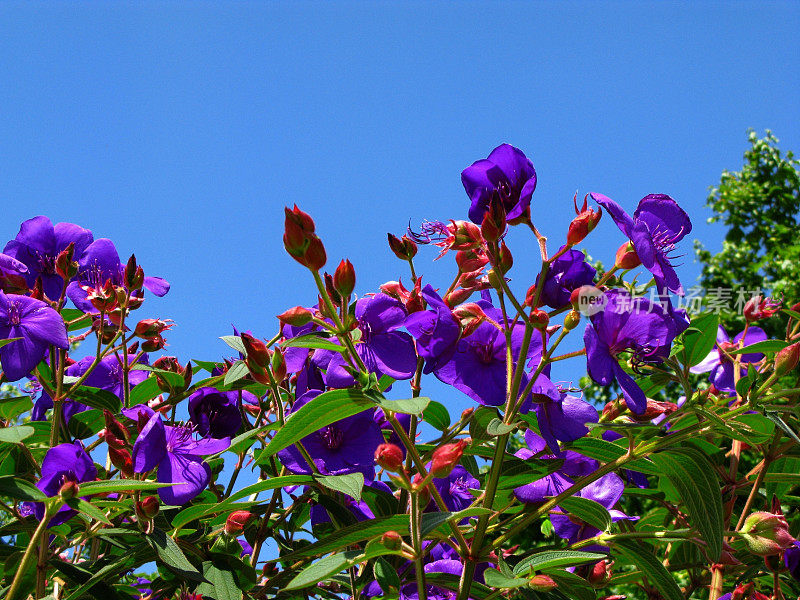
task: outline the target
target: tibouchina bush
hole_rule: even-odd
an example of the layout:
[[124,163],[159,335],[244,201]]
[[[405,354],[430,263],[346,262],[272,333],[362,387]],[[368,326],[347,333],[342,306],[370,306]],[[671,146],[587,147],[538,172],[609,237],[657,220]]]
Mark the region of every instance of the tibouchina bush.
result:
[[[233,357],[217,363],[162,355],[171,321],[137,316],[170,289],[166,280],[148,275],[133,256],[123,264],[113,243],[77,225],[36,217],[24,222],[0,255],[0,358],[5,386],[0,406],[2,592],[5,598],[103,599],[378,598],[429,599],[554,598],[794,598],[800,590],[800,542],[796,542],[800,450],[796,364],[800,355],[800,312],[757,297],[744,308],[745,330],[725,332],[715,312],[686,313],[679,301],[684,289],[672,263],[693,223],[674,199],[650,193],[629,209],[600,193],[588,193],[566,232],[549,232],[554,248],[534,223],[537,171],[522,151],[505,143],[462,171],[469,219],[426,223],[400,237],[389,234],[389,249],[406,265],[396,278],[357,298],[355,268],[345,259],[329,274],[325,248],[312,217],[296,207],[285,209],[285,248],[315,282],[319,294],[280,314],[277,334],[267,340],[249,331],[223,336]],[[591,264],[579,246],[606,214],[623,234],[610,271]],[[442,283],[423,279],[415,255],[425,244],[454,259],[453,276]],[[611,386],[613,401],[596,407],[571,383],[588,374],[595,386]],[[507,242],[509,229],[536,239],[540,257],[514,257]],[[784,339],[769,339],[757,322],[788,317]],[[456,395],[473,405],[459,415],[450,415],[445,404]]]

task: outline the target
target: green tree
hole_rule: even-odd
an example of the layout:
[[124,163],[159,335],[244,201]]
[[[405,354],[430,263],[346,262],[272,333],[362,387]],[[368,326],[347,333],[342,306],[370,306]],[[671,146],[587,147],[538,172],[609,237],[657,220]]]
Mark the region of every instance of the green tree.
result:
[[[775,298],[783,298],[785,307],[800,301],[800,169],[800,163],[790,151],[783,155],[777,145],[779,140],[768,130],[762,139],[751,129],[747,134],[751,146],[744,154],[744,165],[740,171],[723,171],[719,185],[711,188],[706,206],[713,211],[708,223],[722,222],[727,229],[721,252],[715,254],[705,248],[699,241],[695,242],[697,257],[703,266],[699,284],[706,290],[723,289],[761,290]],[[772,318],[758,323],[771,336],[782,338],[785,334],[785,319]],[[731,313],[722,314],[722,322],[731,334],[740,331],[744,324],[743,316]]]

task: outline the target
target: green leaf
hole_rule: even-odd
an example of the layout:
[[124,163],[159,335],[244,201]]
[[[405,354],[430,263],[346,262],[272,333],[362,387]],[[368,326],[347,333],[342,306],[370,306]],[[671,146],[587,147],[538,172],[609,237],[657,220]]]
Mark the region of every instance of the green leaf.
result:
[[421,415],[431,401],[427,396],[407,399],[395,400],[382,399],[379,403],[379,407],[385,410],[406,414]]
[[121,401],[119,397],[107,390],[86,386],[81,386],[68,392],[68,396],[71,400],[85,404],[93,408],[102,409],[107,409],[115,414],[119,413],[121,409]]
[[226,452],[231,452],[235,454],[239,454],[246,451],[252,445],[253,441],[250,440],[260,433],[266,432],[279,427],[279,423],[276,422],[262,427],[251,429],[233,438],[229,447],[216,455],[220,455]]
[[19,500],[34,501],[42,501],[46,500],[47,496],[31,483],[25,480],[9,475],[0,477],[0,496],[4,496]]
[[68,431],[75,437],[79,439],[85,439],[96,434],[105,427],[105,421],[103,412],[97,409],[93,409],[73,414],[68,423]]
[[248,355],[240,336],[229,335],[227,336],[221,336],[220,339],[224,342],[230,347],[238,352],[244,356]]
[[714,560],[718,560],[721,554],[724,522],[721,492],[713,467],[702,453],[690,448],[678,448],[652,455],[651,460],[669,480],[675,488],[688,516],[690,524],[698,530],[707,544],[710,557]]
[[780,340],[766,340],[729,352],[734,355],[748,353],[771,353],[779,351],[789,345],[788,342]]
[[378,557],[373,565],[373,572],[374,576],[385,596],[392,593],[396,594],[400,587],[401,582],[396,569],[389,564],[384,558]]
[[491,513],[492,511],[485,508],[475,507],[456,512],[437,512],[425,513],[422,515],[420,528],[421,536],[424,537],[434,531],[445,523],[452,520],[460,521],[465,518]]
[[311,400],[288,418],[284,427],[279,430],[259,456],[256,464],[263,464],[272,455],[320,429],[337,421],[356,414],[376,405],[358,389],[338,389],[326,392]]
[[484,579],[487,586],[500,589],[512,589],[527,586],[530,580],[526,578],[518,578],[508,577],[496,569],[491,568],[484,571]]
[[161,529],[155,528],[151,534],[146,536],[148,541],[154,548],[161,559],[170,570],[174,571],[181,576],[196,581],[204,581],[204,577],[188,560],[176,542]]
[[574,574],[564,570],[548,570],[545,574],[549,575],[558,585],[558,590],[566,596],[570,600],[596,600],[597,595],[593,588],[588,584],[586,580]]
[[156,377],[150,376],[131,389],[130,396],[131,405],[143,404],[161,394],[162,392],[158,385]]
[[33,402],[29,396],[19,396],[15,397],[0,398],[0,419],[10,421],[15,419],[21,414],[26,412],[32,408]]
[[797,320],[800,320],[800,312],[795,311],[790,309],[782,309],[782,312]]
[[728,422],[729,426],[737,430],[742,436],[737,438],[751,445],[763,443],[767,442],[774,435],[775,426],[774,422],[762,415],[758,414],[743,414]]
[[518,428],[521,424],[520,423],[506,424],[499,418],[493,418],[487,426],[486,431],[488,435],[494,437],[507,434]]
[[352,498],[358,503],[361,499],[361,495],[364,484],[364,474],[359,472],[350,474],[323,476],[315,476],[315,480],[320,484],[329,489],[343,493]]
[[352,550],[339,554],[334,554],[323,558],[311,564],[304,569],[294,578],[289,583],[284,589],[288,591],[290,590],[299,589],[313,585],[331,576],[344,570],[353,565],[358,557],[362,555],[361,551]]
[[324,554],[379,536],[388,531],[396,531],[402,536],[409,536],[409,516],[405,514],[373,519],[357,523],[353,525],[339,530],[331,535],[282,557],[283,562],[293,562],[301,558]]
[[648,579],[653,586],[657,589],[666,600],[683,600],[683,593],[673,577],[655,556],[651,546],[639,546],[635,544],[618,542],[614,546],[614,551],[624,559],[637,567]]
[[245,377],[250,373],[244,361],[239,360],[239,361],[234,362],[225,374],[223,381],[224,385],[229,385]]
[[558,550],[545,551],[534,554],[525,558],[516,565],[513,570],[515,575],[527,574],[530,571],[537,571],[547,569],[576,566],[590,562],[596,562],[608,558],[607,554],[602,554],[593,552]]
[[626,449],[619,445],[602,439],[594,438],[582,438],[572,443],[571,448],[572,449],[591,458],[605,462],[611,462],[625,455]]
[[300,336],[287,340],[280,345],[286,347],[315,348],[329,350],[343,353],[347,352],[347,348],[330,340],[330,338],[321,337],[314,334],[309,334]]
[[509,489],[519,487],[533,482],[558,470],[565,462],[561,459],[529,459],[525,460],[515,457],[510,457],[503,461],[503,467],[498,483],[498,489]]
[[425,421],[437,430],[444,431],[449,428],[451,421],[448,410],[440,403],[432,400],[425,409],[423,417]]
[[[425,577],[428,584],[456,592],[458,591],[460,582],[460,577],[445,573],[426,573]],[[493,590],[485,585],[472,581],[470,588],[469,597],[474,600],[482,600],[493,594]]]
[[714,312],[710,312],[696,317],[691,320],[690,328],[684,333],[684,364],[687,366],[694,366],[701,362],[712,350],[716,342],[719,322],[719,314]]
[[21,340],[23,338],[6,338],[8,339],[4,339],[0,340],[0,348],[1,348],[15,341]]
[[753,386],[756,380],[757,375],[755,369],[750,369],[745,377],[743,377],[735,384],[736,391],[740,396],[745,397],[749,391]]
[[783,481],[769,481],[770,476],[779,473],[800,473],[800,457],[790,456],[780,456],[771,462],[765,476],[766,486],[765,484],[766,498],[772,498],[774,494],[779,498],[783,498],[795,484]]
[[104,493],[119,493],[137,491],[150,491],[175,485],[171,483],[163,483],[152,481],[141,481],[126,479],[117,479],[119,480],[96,481],[81,483],[80,488],[81,495],[86,495]]
[[195,593],[216,600],[240,600],[243,596],[242,592],[237,585],[236,580],[232,571],[221,561],[207,561],[202,563],[203,575],[207,581],[202,583],[195,589]]
[[35,434],[35,431],[32,427],[24,425],[18,426],[0,428],[0,442],[5,443],[10,443],[14,444],[19,443]]
[[577,496],[574,496],[563,499],[559,504],[560,507],[581,520],[598,529],[602,532],[609,531],[612,522],[610,514],[607,509],[594,500]]
[[[72,508],[85,514],[94,520],[102,522],[110,526],[114,524],[109,519],[104,512],[90,503],[80,498],[73,498],[66,501],[66,504]],[[82,489],[80,493],[84,493]]]
[[469,431],[472,439],[479,442],[487,440],[492,437],[486,432],[490,422],[499,417],[499,413],[495,407],[481,406],[474,412],[469,425]]

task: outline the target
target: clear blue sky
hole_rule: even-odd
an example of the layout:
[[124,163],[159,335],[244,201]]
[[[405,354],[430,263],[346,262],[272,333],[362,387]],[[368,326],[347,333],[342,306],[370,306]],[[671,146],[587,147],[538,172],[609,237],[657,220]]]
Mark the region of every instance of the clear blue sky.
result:
[[[115,241],[124,259],[133,250],[148,274],[165,276],[174,286],[166,298],[148,300],[140,315],[174,318],[169,350],[181,358],[217,359],[228,351],[216,337],[230,333],[230,323],[268,338],[275,330],[274,316],[290,306],[315,302],[310,277],[284,253],[281,242],[283,206],[296,203],[315,217],[332,265],[347,255],[357,267],[359,293],[374,291],[381,282],[406,275],[386,247],[385,235],[426,219],[465,218],[468,205],[459,172],[503,141],[521,147],[534,162],[540,180],[533,201],[533,220],[558,245],[564,238],[573,192],[601,191],[632,210],[647,192],[670,193],[692,215],[696,235],[717,249],[722,230],[705,225],[704,199],[724,168],[739,169],[748,127],[774,130],[784,149],[800,150],[797,47],[800,7],[797,2],[757,3],[494,3],[452,2],[222,3],[65,3],[7,2],[0,4],[0,202],[3,208],[0,244],[14,237],[22,220],[38,214],[83,225]],[[533,248],[519,231],[512,238],[515,282],[524,290],[536,274]],[[623,239],[607,217],[585,245],[593,256],[608,261]],[[435,252],[420,253],[419,269],[436,287],[450,283],[449,262],[429,263]],[[682,245],[688,256],[679,274],[690,284],[698,273],[687,238]]]

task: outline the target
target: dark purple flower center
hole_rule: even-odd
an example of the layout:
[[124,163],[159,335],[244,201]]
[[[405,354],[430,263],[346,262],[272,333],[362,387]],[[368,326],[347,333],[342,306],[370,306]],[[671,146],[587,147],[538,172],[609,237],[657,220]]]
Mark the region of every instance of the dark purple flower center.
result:
[[446,224],[440,221],[426,221],[421,224],[419,233],[415,232],[408,228],[408,234],[417,244],[427,244],[445,241],[450,235],[449,231]]
[[325,427],[318,432],[319,437],[321,438],[322,442],[328,450],[336,450],[340,448],[344,440],[344,434],[341,429],[333,425]]
[[467,500],[472,500],[473,497],[469,490],[471,489],[463,477],[460,477],[451,482],[449,490],[451,496]]
[[21,312],[21,308],[19,302],[11,301],[8,306],[8,317],[10,325],[20,325],[22,316]]
[[660,229],[657,227],[651,234],[652,241],[657,251],[670,262],[679,256],[670,256],[670,253],[674,252],[676,242],[681,239],[684,230],[683,226],[674,236],[669,231]]
[[119,273],[115,274],[113,272],[109,278],[105,271],[99,263],[95,261],[88,265],[80,274],[81,278],[90,286],[96,289],[103,287],[108,279],[110,279],[114,285],[119,283]]
[[55,263],[56,257],[52,255],[37,252],[36,255],[39,271],[43,274],[52,275],[56,273],[55,267]]
[[192,441],[192,427],[188,425],[175,425],[172,430],[172,435],[168,436],[167,443],[167,452],[173,452],[178,448],[185,446],[188,442]]
[[472,342],[471,347],[473,352],[480,362],[487,365],[492,364],[495,360],[495,354],[494,345],[491,343]]

